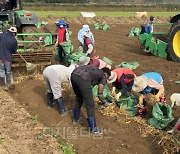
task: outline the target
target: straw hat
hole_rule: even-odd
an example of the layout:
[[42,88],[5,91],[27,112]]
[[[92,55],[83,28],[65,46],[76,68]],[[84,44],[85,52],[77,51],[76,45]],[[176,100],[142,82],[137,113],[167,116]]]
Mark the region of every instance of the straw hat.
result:
[[84,56],[83,56],[79,58],[79,65],[82,66],[83,65],[87,65],[90,61],[90,57]]
[[136,92],[140,92],[144,90],[148,85],[148,80],[146,76],[139,76],[134,79],[134,83],[132,87],[132,90]]
[[111,71],[111,75],[107,80],[108,83],[112,83],[116,81],[117,77],[117,74],[115,72]]

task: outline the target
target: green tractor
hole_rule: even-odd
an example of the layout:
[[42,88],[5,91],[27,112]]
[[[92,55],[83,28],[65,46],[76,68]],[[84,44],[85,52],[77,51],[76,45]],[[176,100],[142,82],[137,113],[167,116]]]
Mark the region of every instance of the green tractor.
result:
[[[52,56],[52,47],[50,48],[51,45],[53,45],[53,37],[51,33],[46,30],[40,28],[36,28],[39,26],[38,17],[33,13],[29,11],[23,10],[22,4],[21,0],[15,1],[17,0],[3,0],[5,1],[1,1],[0,6],[1,11],[0,12],[0,29],[2,32],[6,32],[11,26],[15,26],[17,28],[18,34],[17,32],[18,48],[18,52],[29,62],[38,62],[36,63],[43,62],[48,62],[51,60]],[[16,63],[21,64],[23,60],[19,54],[15,54],[14,57],[14,63]]]
[[[160,57],[172,60],[176,62],[180,62],[180,14],[178,14],[176,15],[170,19],[170,22],[165,24],[153,24],[145,25],[141,26],[141,29],[137,28],[132,28],[130,34],[129,32],[129,36],[138,36],[141,46],[144,50],[144,51]],[[146,32],[146,28],[151,27],[153,26],[154,31],[152,32]],[[158,27],[160,29],[165,29],[165,31],[158,31]]]
[[26,11],[22,9],[22,5],[21,0],[18,1],[18,4],[14,3],[11,3],[11,1],[14,2],[15,0],[14,1],[10,0],[10,2],[6,2],[6,4],[0,4],[1,9],[0,16],[0,29],[5,32],[9,26],[16,26],[18,30],[18,32],[21,32],[26,31],[27,27],[34,26],[36,26],[38,23],[38,19],[36,15],[28,11]]
[[180,62],[180,14],[177,14],[177,15],[172,18],[171,17],[170,23],[172,23],[173,24],[171,28],[169,33],[168,46],[167,50],[170,58],[175,61]]

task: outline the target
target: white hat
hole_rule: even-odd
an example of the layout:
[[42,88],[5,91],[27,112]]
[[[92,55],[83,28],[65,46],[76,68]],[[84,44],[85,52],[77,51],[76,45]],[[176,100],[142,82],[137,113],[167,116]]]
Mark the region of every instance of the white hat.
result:
[[90,61],[90,57],[84,56],[83,56],[79,58],[79,65],[82,66],[83,65],[87,65]]
[[115,72],[111,71],[111,75],[107,80],[108,83],[112,83],[116,81],[117,77],[117,74]]
[[148,84],[148,80],[146,76],[139,76],[134,79],[134,83],[132,87],[132,90],[136,92],[140,92],[144,90],[147,86]]
[[83,31],[88,32],[86,31],[90,31],[90,29],[89,25],[83,25]]
[[17,33],[17,28],[15,27],[11,27],[7,30],[13,33]]

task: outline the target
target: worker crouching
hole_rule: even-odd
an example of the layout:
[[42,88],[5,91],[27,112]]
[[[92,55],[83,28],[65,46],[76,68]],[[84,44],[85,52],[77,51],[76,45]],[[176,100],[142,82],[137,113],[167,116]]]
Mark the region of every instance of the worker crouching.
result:
[[44,71],[43,72],[43,76],[45,81],[48,88],[47,95],[47,99],[48,105],[49,107],[53,107],[53,103],[54,99],[57,104],[59,112],[60,112],[61,116],[63,116],[67,114],[67,112],[65,108],[64,102],[62,98],[62,85],[61,87],[62,82],[66,82],[70,81],[70,77],[72,72],[75,68],[76,66],[75,64],[71,64],[69,67],[67,67],[63,65],[53,65],[46,67]]
[[[117,68],[113,70],[112,71],[111,79],[110,77],[107,82],[112,83],[112,96],[116,97],[115,98],[115,100],[119,100],[119,96],[120,98],[121,94],[125,94],[127,92],[131,92],[132,87],[134,82],[134,78],[136,77],[135,73],[131,70],[127,68]],[[116,95],[116,90],[119,93],[117,94]]]
[[139,103],[142,104],[143,104],[144,95],[148,94],[149,93],[153,94],[155,98],[155,101],[158,102],[162,102],[166,103],[166,101],[164,91],[163,81],[162,77],[159,73],[155,72],[149,72],[142,74],[142,75],[135,78],[133,88],[132,86],[132,90],[139,93],[140,94],[139,99]]

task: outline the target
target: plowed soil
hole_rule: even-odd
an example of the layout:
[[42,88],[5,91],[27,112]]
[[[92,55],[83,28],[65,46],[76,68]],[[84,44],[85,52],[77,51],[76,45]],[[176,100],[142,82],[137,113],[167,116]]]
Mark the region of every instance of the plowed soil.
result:
[[[15,85],[15,89],[10,91],[9,94],[32,115],[37,116],[37,120],[45,126],[55,128],[68,143],[72,144],[76,152],[80,154],[103,154],[110,153],[112,154],[119,153],[139,154],[144,153],[148,154],[155,153],[163,153],[164,147],[158,144],[161,138],[160,133],[167,135],[166,130],[159,131],[156,133],[147,132],[150,128],[146,123],[147,119],[133,118],[130,117],[124,113],[115,114],[120,110],[111,104],[109,108],[111,112],[109,115],[104,114],[108,109],[104,109],[101,105],[97,104],[96,107],[96,116],[97,124],[104,132],[102,136],[92,135],[87,132],[86,112],[83,106],[81,116],[82,114],[82,121],[78,124],[72,124],[72,112],[75,101],[75,96],[72,90],[68,88],[68,94],[64,96],[65,105],[69,112],[67,116],[61,117],[57,110],[57,105],[53,108],[48,108],[46,101],[46,86],[42,79],[28,78],[20,82]],[[128,34],[132,27],[140,27],[141,20],[135,19],[117,19],[113,21],[107,20],[104,19],[111,29],[106,31],[98,30],[94,30],[93,25],[93,21],[88,21],[82,18],[78,19],[72,19],[66,18],[66,19],[70,25],[70,29],[72,32],[71,40],[74,47],[74,51],[76,51],[78,47],[77,34],[83,23],[86,23],[90,25],[91,29],[95,36],[95,46],[97,53],[101,58],[105,56],[112,60],[114,66],[123,62],[139,62],[140,66],[136,69],[134,71],[138,76],[145,72],[154,71],[159,72],[163,77],[167,100],[169,104],[171,104],[169,98],[172,93],[176,92],[180,92],[180,85],[176,84],[175,81],[180,80],[180,67],[179,63],[174,62],[147,54],[140,47],[139,40],[135,37],[129,38]],[[172,127],[180,116],[180,108],[174,106],[173,113],[175,118],[171,125]],[[51,27],[51,31],[55,31],[55,27],[53,23],[56,19],[52,17],[50,21],[52,25]],[[16,72],[17,77],[23,74],[21,72]],[[153,132],[157,131],[152,128]],[[163,21],[167,21],[167,19],[163,19]],[[138,121],[144,121],[145,121],[141,123]],[[170,125],[167,129],[170,129]]]

